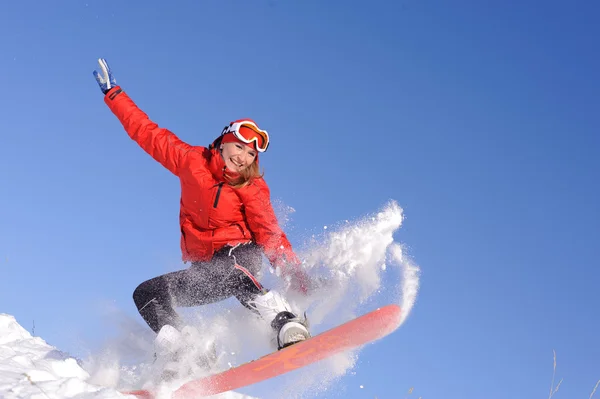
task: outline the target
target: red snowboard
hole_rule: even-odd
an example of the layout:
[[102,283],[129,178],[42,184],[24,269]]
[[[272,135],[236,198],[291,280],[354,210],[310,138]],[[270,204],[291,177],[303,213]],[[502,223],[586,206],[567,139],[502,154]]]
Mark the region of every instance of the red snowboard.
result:
[[[174,392],[172,397],[175,399],[194,398],[213,395],[253,384],[288,372],[308,365],[343,351],[351,349],[381,338],[391,333],[399,326],[401,309],[398,305],[390,304],[324,332],[309,339],[241,365],[216,374],[186,383]],[[146,390],[122,392],[145,399],[150,399],[154,397],[152,393]]]

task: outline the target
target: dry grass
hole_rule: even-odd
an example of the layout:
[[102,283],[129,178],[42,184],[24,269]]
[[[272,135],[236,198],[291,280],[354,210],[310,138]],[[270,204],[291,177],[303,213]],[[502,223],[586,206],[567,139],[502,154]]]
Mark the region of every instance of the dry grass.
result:
[[553,366],[553,372],[551,385],[550,390],[549,399],[551,399],[554,394],[558,391],[563,379],[560,380],[556,386],[555,388],[554,384],[556,371],[556,364],[557,366],[556,357],[556,353],[554,349],[553,352],[554,357]]
[[[555,393],[559,390],[559,388],[563,381],[563,379],[561,379],[555,387],[555,382],[556,368],[557,364],[556,357],[556,353],[553,349],[553,372],[551,385],[550,390],[549,399],[551,399]],[[592,399],[596,391],[600,384],[600,380],[598,380],[589,397],[589,399]]]
[[589,399],[593,399],[592,398],[594,395],[597,389],[600,384],[600,380],[598,380],[591,394],[590,395]]

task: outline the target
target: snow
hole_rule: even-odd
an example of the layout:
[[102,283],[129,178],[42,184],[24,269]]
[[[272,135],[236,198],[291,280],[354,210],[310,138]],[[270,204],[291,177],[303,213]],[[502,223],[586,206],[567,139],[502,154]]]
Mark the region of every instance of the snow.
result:
[[[415,304],[419,290],[420,268],[407,256],[404,246],[394,238],[404,221],[403,210],[396,201],[389,201],[381,210],[354,221],[346,220],[337,226],[328,226],[318,234],[310,235],[304,245],[296,249],[309,275],[316,281],[322,282],[322,287],[307,297],[294,296],[292,292],[287,293],[290,303],[297,309],[307,309],[312,333],[317,334],[374,309],[380,304],[397,303],[403,310],[395,328],[400,327],[408,318]],[[328,397],[327,391],[335,382],[355,368],[360,349],[339,354],[309,367],[302,368],[293,378],[289,377],[278,391],[282,393],[281,397],[312,397],[321,395]]]
[[[307,272],[320,286],[307,297],[296,293],[273,273],[265,273],[263,280],[268,287],[283,291],[295,310],[306,310],[309,317],[311,332],[315,335],[376,308],[380,304],[397,303],[403,309],[397,327],[405,322],[415,304],[419,288],[419,268],[405,255],[404,247],[393,238],[403,222],[403,209],[392,200],[378,212],[353,222],[346,221],[338,226],[327,226],[317,236],[312,235],[296,249]],[[119,392],[130,389],[149,389],[158,393],[158,399],[166,398],[186,380],[163,382],[152,367],[153,342],[154,336],[139,318],[134,320],[121,309],[110,308],[107,322],[119,326],[117,337],[107,337],[101,348],[91,349],[84,359],[77,359],[46,343],[42,338],[33,336],[10,315],[0,313],[0,398],[9,399],[23,398],[27,399],[84,398],[104,399],[128,397]],[[179,309],[190,325],[202,332],[200,340],[215,339],[219,356],[218,368],[225,369],[247,362],[275,350],[270,340],[271,328],[233,300],[194,308]],[[269,390],[281,397],[312,397],[326,392],[336,380],[345,375],[355,367],[360,349],[337,355],[287,375],[269,381]],[[250,397],[234,392],[212,396],[216,399],[241,399]],[[182,359],[179,370],[189,369],[194,359]],[[207,342],[193,343],[190,356]],[[197,378],[208,374],[196,370],[192,377]]]
[[[42,338],[33,336],[19,324],[12,315],[0,313],[0,398],[7,399],[61,399],[65,398],[88,399],[134,398],[134,396],[122,394],[116,389],[90,383],[90,374],[83,369],[80,361],[59,350],[45,342]],[[234,393],[227,393],[214,396],[215,399],[242,399],[250,397]]]

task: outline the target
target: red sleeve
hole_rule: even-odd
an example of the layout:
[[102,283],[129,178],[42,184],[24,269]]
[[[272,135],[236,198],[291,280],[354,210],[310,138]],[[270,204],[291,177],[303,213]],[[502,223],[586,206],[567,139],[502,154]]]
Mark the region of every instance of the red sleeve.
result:
[[120,87],[116,86],[106,94],[104,100],[110,109],[117,117],[130,137],[135,141],[151,156],[174,174],[178,175],[179,168],[185,155],[192,147],[182,141],[174,134],[168,130],[160,127],[155,123],[151,121],[147,115],[142,111]]
[[274,212],[270,199],[270,191],[267,185],[262,178],[253,180],[255,181],[245,189],[240,190],[245,209],[246,218],[247,222],[257,244],[262,247],[272,266],[276,268],[280,266],[283,270],[287,266],[295,266],[300,263],[287,237],[280,227]]

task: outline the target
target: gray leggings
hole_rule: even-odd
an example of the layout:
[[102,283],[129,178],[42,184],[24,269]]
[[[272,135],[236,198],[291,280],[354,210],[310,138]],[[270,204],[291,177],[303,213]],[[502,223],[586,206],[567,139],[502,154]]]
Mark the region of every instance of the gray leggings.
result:
[[174,307],[190,307],[213,303],[234,296],[245,306],[251,310],[255,310],[247,303],[265,290],[255,277],[260,270],[262,262],[262,250],[256,245],[251,243],[237,246],[232,248],[228,246],[217,252],[209,262],[196,262],[186,269],[169,273],[153,278],[142,283],[136,288],[133,294],[134,301],[140,314],[152,330],[158,333],[163,326],[167,324],[179,329],[182,327],[182,322]]

